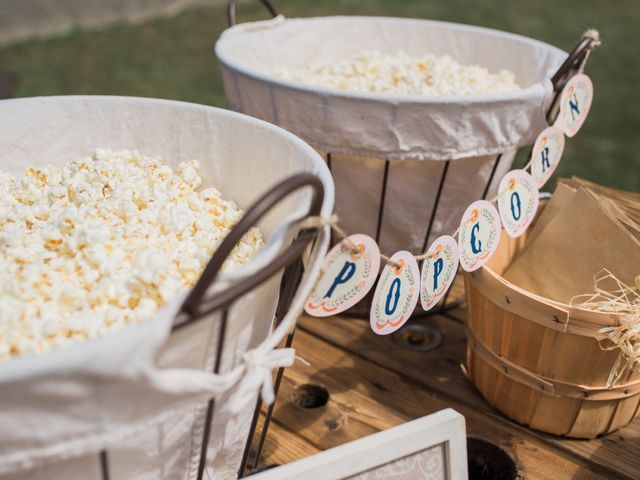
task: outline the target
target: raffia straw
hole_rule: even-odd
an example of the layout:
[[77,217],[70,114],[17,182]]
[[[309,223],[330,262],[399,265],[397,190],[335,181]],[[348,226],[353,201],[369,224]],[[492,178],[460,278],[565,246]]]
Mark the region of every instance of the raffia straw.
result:
[[614,350],[619,349],[620,354],[611,371],[606,386],[611,389],[622,377],[624,373],[640,365],[640,275],[635,278],[635,288],[627,285],[622,282],[608,270],[602,269],[594,278],[594,293],[579,295],[572,298],[571,305],[599,312],[615,314],[618,318],[617,325],[605,327],[599,330],[600,335],[597,337],[603,350]]

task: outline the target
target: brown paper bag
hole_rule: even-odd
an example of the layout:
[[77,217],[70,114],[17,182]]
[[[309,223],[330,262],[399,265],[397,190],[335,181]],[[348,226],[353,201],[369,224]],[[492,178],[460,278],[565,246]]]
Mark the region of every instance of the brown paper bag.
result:
[[640,193],[628,192],[602,186],[586,180],[573,176],[570,180],[566,179],[562,179],[558,182],[563,185],[571,187],[572,189],[585,188],[602,198],[606,198],[609,203],[616,204],[611,209],[612,213],[626,226],[631,229],[634,235],[640,232]]
[[611,212],[613,207],[592,191],[585,188],[573,190],[567,185],[559,184],[557,202],[551,201],[548,206],[553,206],[545,224],[536,227],[536,236],[529,241],[523,252],[506,271],[505,278],[519,286],[535,293],[560,302],[569,303],[575,295],[593,291],[594,276],[603,268],[609,269],[623,282],[632,285],[640,270],[640,241]]
[[528,243],[533,242],[555,216],[559,212],[570,202],[576,191],[576,189],[568,184],[564,184],[559,181],[556,189],[551,199],[549,200],[537,219],[531,232],[528,237]]

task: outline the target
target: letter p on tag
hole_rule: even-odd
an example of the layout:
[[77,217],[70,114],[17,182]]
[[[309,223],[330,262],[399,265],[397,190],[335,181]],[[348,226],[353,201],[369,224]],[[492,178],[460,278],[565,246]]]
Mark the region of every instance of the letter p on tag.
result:
[[380,251],[374,240],[366,235],[356,234],[350,236],[334,246],[324,259],[323,272],[305,305],[305,311],[310,315],[318,317],[324,317],[338,314],[352,307],[364,297],[374,285],[380,266]]

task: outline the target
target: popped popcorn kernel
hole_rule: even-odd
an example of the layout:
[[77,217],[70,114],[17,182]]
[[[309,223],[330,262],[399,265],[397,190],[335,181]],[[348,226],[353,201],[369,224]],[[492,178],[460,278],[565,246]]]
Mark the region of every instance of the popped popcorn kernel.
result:
[[[194,160],[180,163],[175,171],[158,157],[141,155],[134,151],[97,149],[93,156],[69,162],[63,167],[29,167],[20,178],[0,171],[0,287],[0,359],[45,352],[145,320],[179,293],[193,286],[216,248],[242,215],[235,203],[223,200],[218,190],[210,187],[201,190],[200,163]],[[223,266],[226,271],[250,260],[264,245],[260,231],[254,228],[243,237]]]
[[307,84],[326,86],[344,90],[379,93],[387,93],[411,95],[438,95],[442,96],[482,94],[515,91],[520,89],[512,72],[504,69],[492,74],[488,69],[477,65],[462,65],[448,55],[438,56],[429,53],[421,57],[412,57],[401,51],[392,56],[375,51],[365,51],[353,58],[338,60],[332,63],[322,63],[306,65],[290,69],[279,69],[275,73],[279,78]]

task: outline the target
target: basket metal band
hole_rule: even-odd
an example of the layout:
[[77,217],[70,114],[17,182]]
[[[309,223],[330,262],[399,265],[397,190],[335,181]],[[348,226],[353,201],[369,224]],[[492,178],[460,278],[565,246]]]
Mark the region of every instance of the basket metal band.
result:
[[548,378],[533,372],[493,352],[482,342],[477,338],[471,328],[466,329],[469,349],[498,371],[516,382],[526,385],[547,395],[558,397],[567,397],[579,399],[600,400],[619,400],[640,394],[640,380],[607,388],[606,386],[596,387],[564,382]]
[[484,267],[476,271],[469,273],[465,272],[465,279],[468,288],[475,288],[488,300],[502,309],[543,326],[560,332],[595,338],[600,337],[600,329],[616,325],[617,321],[615,316],[603,313],[574,309],[567,305],[561,304],[528,292],[505,280],[490,269]]

